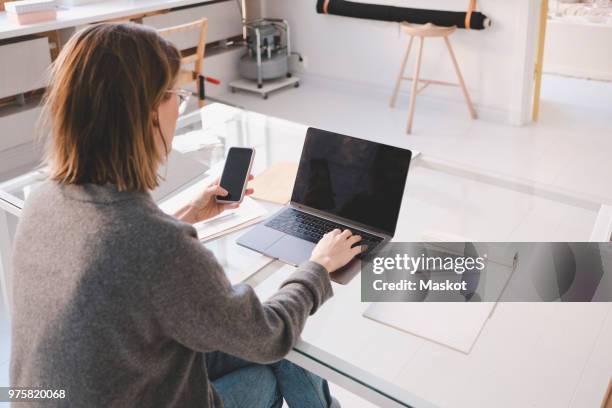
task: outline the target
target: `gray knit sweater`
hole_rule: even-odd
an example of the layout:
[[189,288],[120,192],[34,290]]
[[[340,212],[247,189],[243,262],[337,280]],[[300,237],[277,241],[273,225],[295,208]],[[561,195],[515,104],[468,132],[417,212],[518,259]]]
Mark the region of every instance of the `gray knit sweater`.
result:
[[313,262],[302,264],[271,299],[262,304],[250,286],[243,284],[232,286],[212,253],[199,242],[194,228],[163,213],[146,193],[119,192],[111,186],[63,185],[47,180],[27,200],[17,233],[14,256],[12,343],[10,377],[11,385],[66,390],[67,398],[44,406],[97,407],[220,407],[222,403],[208,379],[202,352],[218,350],[258,363],[266,363],[282,359],[295,344],[308,316],[333,294],[325,268]]

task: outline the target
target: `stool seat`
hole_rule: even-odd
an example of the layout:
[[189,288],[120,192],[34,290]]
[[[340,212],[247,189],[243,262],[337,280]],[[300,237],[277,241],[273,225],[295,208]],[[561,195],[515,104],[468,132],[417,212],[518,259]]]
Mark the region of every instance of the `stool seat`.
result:
[[446,27],[437,26],[431,23],[427,23],[423,25],[419,25],[413,24],[406,22],[401,22],[400,25],[401,28],[407,35],[421,37],[447,37],[455,32],[457,28],[456,26]]

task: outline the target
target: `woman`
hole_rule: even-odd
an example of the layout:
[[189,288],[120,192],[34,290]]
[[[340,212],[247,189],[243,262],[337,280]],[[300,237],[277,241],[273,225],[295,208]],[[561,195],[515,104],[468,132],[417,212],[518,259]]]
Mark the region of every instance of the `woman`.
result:
[[51,133],[47,159],[51,177],[29,196],[18,230],[14,255],[14,309],[12,328],[11,385],[64,390],[66,397],[49,405],[83,407],[281,407],[283,397],[291,407],[317,407],[338,406],[330,395],[325,381],[282,359],[296,343],[307,317],[314,312],[333,294],[328,274],[346,264],[362,249],[355,245],[361,238],[336,230],[326,235],[313,250],[312,257],[287,279],[275,296],[262,305],[249,285],[231,286],[213,255],[200,244],[191,223],[214,216],[228,207],[217,204],[213,197],[227,193],[215,183],[171,218],[157,208],[148,192],[157,186],[157,168],[166,158],[170,148],[183,92],[174,88],[179,68],[179,52],[150,29],[130,24],[102,24],[85,29],[70,40],[55,63],[45,104]]

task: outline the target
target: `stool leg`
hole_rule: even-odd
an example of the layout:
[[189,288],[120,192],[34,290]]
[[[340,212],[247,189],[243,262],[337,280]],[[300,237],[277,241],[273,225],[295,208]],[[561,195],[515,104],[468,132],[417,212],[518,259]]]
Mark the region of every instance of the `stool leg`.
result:
[[448,37],[443,37],[452,60],[461,88],[467,105],[470,115],[472,119],[476,119],[477,115],[464,82],[462,75],[450,42]]
[[401,64],[400,71],[398,75],[393,93],[390,102],[390,107],[395,107],[397,97],[402,81],[405,71],[405,67],[410,54],[411,49],[414,37],[410,36],[409,42],[402,61]]
[[414,111],[415,107],[416,98],[420,75],[421,62],[422,58],[422,54],[424,43],[424,37],[419,37],[419,45],[418,54],[415,67],[415,71],[412,80],[412,84],[410,98],[408,117],[408,121],[407,126],[406,133],[410,134],[412,129]]

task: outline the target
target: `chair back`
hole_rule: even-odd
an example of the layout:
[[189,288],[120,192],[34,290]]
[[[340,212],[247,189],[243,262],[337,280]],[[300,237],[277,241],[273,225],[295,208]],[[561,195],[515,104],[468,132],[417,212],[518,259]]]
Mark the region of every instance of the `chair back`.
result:
[[[180,41],[173,41],[173,38],[177,39],[189,33],[196,32],[197,36],[197,43],[195,48],[195,52],[185,55],[183,50],[181,50],[182,55],[181,62],[181,70],[179,74],[178,85],[181,86],[195,81],[197,86],[202,74],[203,60],[205,53],[208,24],[208,21],[205,17],[196,21],[162,29],[158,29],[158,33],[163,37],[175,43],[180,43]],[[185,68],[193,63],[193,69]]]

